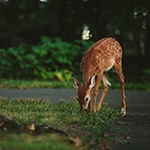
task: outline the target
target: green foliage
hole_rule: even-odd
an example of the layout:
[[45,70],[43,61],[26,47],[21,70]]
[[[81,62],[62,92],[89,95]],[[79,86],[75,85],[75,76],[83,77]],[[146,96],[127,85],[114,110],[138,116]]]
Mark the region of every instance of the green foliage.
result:
[[142,72],[144,73],[142,77],[141,78],[142,80],[144,80],[142,81],[147,83],[150,82],[150,68],[146,69]]
[[61,41],[61,39],[57,38],[52,38],[44,37],[45,36],[41,37],[41,42],[39,45],[35,45],[30,47],[24,44],[21,44],[17,47],[11,47],[6,50],[4,49],[0,49],[0,77],[3,78],[11,78],[32,79],[51,80],[68,81],[71,79],[71,75],[74,73],[78,73],[79,75],[79,69],[80,71],[79,65],[82,56],[85,50],[89,48],[92,44],[92,42],[78,41],[74,41],[73,43],[69,43]]

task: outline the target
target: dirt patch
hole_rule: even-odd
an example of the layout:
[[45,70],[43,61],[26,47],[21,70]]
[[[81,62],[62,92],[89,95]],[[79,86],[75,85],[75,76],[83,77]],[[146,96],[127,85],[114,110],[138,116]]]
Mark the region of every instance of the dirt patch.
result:
[[53,132],[68,136],[69,135],[65,132],[64,131],[55,129],[47,125],[35,125],[34,123],[28,124],[23,124],[19,123],[14,120],[3,115],[0,115],[0,133],[4,132],[11,133],[15,133],[19,134],[24,133],[36,134],[47,133],[55,133]]

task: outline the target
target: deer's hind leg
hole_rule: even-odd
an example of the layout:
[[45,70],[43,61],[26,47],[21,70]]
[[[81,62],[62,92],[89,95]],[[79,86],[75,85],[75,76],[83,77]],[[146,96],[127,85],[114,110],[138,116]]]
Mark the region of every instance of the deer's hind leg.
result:
[[114,66],[115,70],[119,77],[121,89],[122,103],[122,107],[121,112],[122,116],[125,116],[126,114],[126,103],[125,99],[126,99],[124,88],[124,83],[125,85],[124,80],[124,76],[122,72],[122,67],[121,63],[116,63]]
[[107,78],[105,74],[103,74],[102,78],[103,84],[103,88],[99,101],[97,106],[97,110],[100,110],[102,103],[104,99],[111,84],[110,83]]

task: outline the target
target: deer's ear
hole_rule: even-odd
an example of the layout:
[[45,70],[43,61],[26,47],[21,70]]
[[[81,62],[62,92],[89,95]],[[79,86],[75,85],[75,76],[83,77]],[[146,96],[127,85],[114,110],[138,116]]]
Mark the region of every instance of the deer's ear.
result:
[[72,81],[74,88],[78,89],[81,85],[80,85],[79,81],[72,76]]
[[94,74],[90,79],[88,85],[91,90],[95,85],[96,81],[96,76]]

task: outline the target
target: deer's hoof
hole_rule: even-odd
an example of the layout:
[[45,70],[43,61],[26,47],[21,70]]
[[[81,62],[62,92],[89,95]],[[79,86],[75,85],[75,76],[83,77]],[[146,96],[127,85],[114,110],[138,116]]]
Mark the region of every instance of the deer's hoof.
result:
[[126,108],[122,108],[121,111],[121,115],[123,118],[126,114]]

